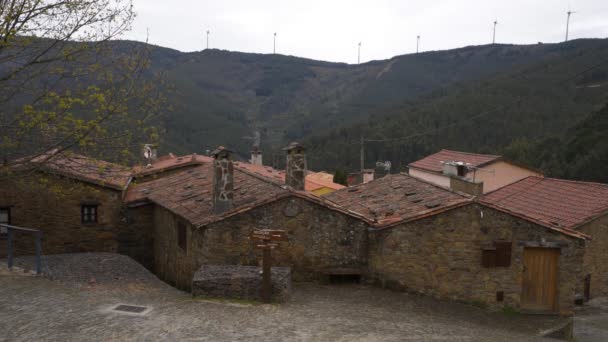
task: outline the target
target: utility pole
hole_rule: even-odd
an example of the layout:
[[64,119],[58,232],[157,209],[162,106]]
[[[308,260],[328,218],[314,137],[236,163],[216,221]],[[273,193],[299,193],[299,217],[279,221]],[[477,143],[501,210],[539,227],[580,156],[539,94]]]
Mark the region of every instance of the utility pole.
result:
[[206,49],[209,49],[209,38],[210,30],[207,30],[206,33]]
[[276,54],[276,38],[277,34],[275,31],[274,35],[273,48],[273,54]]
[[417,36],[416,52],[418,55],[419,51],[420,35]]
[[498,23],[496,19],[494,22],[493,34],[493,38],[492,42],[493,46],[495,44],[496,30],[497,23]]
[[361,42],[359,42],[358,45],[358,63],[356,64],[360,64],[360,58],[361,46]]
[[577,13],[570,10],[568,10],[567,15],[567,21],[566,32],[565,41],[568,41],[569,29],[569,23],[571,14]]
[[360,170],[361,180],[362,180],[364,168],[364,151],[365,153],[364,146],[364,138],[365,137],[361,136],[360,141]]

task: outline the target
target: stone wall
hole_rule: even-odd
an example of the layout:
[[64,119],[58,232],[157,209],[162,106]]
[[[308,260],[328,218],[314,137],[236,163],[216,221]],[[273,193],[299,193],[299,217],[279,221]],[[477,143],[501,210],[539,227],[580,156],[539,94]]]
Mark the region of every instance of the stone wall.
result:
[[121,213],[121,223],[118,231],[116,235],[118,246],[117,252],[131,257],[150,270],[153,270],[154,264],[154,231],[153,227],[154,213],[154,205],[150,204],[126,209]]
[[[251,300],[262,300],[262,268],[254,266],[212,265],[203,265],[195,274],[192,281],[192,295],[209,298],[227,298]],[[272,286],[271,299],[275,302],[284,302],[288,300],[291,295],[291,272],[289,268],[285,267],[272,267],[271,272],[271,280]]]
[[580,227],[580,231],[591,236],[592,240],[588,244],[584,261],[585,275],[591,275],[591,284],[590,289],[591,298],[602,296],[608,296],[608,215],[605,215]]
[[[5,182],[0,185],[0,207],[11,207],[11,221],[12,225],[39,229],[43,231],[42,250],[46,254],[81,252],[118,252],[117,234],[120,220],[121,205],[121,192],[119,191],[61,177],[47,174],[37,174],[29,177]],[[16,253],[21,254],[30,254],[34,252],[34,240],[23,233],[16,233]],[[81,222],[81,204],[98,204],[98,222],[87,224]]]
[[[370,232],[369,272],[372,277],[384,286],[420,293],[444,299],[484,303],[493,307],[510,306],[519,309],[520,303],[523,266],[522,261],[524,248],[522,242],[544,240],[563,244],[559,258],[558,303],[560,313],[567,314],[572,312],[575,294],[581,294],[583,274],[582,265],[585,242],[581,240],[572,238],[495,210],[475,204],[471,204],[427,218],[399,225],[382,231]],[[492,245],[495,240],[512,241],[511,267],[481,267],[482,248]],[[502,302],[497,302],[497,294],[500,290],[505,294]]]
[[[171,212],[159,206],[154,206],[154,272],[159,278],[176,287],[186,291],[190,291],[193,274],[201,265],[194,265],[193,249],[197,247],[192,244],[192,236],[193,230],[191,225],[185,220],[175,215]],[[180,222],[186,226],[187,234],[187,246],[186,251],[178,246],[178,236],[177,227]]]
[[155,269],[159,277],[183,289],[187,289],[194,273],[202,265],[260,265],[261,255],[248,238],[251,231],[255,229],[283,229],[287,231],[289,242],[280,242],[279,248],[273,251],[274,265],[291,267],[294,281],[304,281],[320,279],[329,268],[366,268],[367,254],[367,226],[359,220],[298,198],[293,197],[271,203],[198,229],[188,226],[188,247],[186,252],[177,246],[176,222],[180,219],[161,207],[155,211]]

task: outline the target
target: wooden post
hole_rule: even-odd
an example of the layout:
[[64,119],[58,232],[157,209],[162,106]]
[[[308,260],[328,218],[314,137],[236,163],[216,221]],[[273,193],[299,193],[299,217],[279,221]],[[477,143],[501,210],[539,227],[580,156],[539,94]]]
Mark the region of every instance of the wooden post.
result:
[[255,230],[250,233],[250,239],[256,242],[255,247],[262,249],[263,253],[262,258],[262,284],[261,295],[263,303],[270,303],[272,295],[272,286],[271,273],[272,259],[271,250],[278,245],[272,241],[287,241],[287,236],[284,230],[272,230],[267,229],[263,230]]
[[14,251],[13,242],[14,235],[13,231],[11,227],[7,227],[8,250],[8,268],[12,270],[13,264],[13,255]]
[[41,274],[41,245],[42,233],[43,232],[40,231],[36,232],[35,240],[36,248],[36,270],[37,274]]
[[270,246],[263,247],[263,257],[262,264],[263,262],[262,297],[262,301],[265,303],[270,303],[271,301],[272,292],[271,271],[271,266],[272,262],[271,255],[271,250]]

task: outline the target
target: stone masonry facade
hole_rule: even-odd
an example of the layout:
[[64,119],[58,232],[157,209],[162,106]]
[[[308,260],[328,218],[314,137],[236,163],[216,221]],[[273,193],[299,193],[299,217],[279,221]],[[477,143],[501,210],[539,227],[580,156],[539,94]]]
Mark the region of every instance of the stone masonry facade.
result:
[[590,297],[608,296],[608,215],[603,216],[585,224],[579,228],[580,231],[593,237],[588,243],[587,249],[585,253],[584,263],[585,275],[590,277]]
[[[401,224],[391,228],[370,233],[369,271],[371,276],[382,286],[429,295],[437,298],[487,304],[494,307],[509,306],[519,310],[522,290],[523,252],[526,243],[534,245],[543,241],[560,245],[558,288],[558,309],[561,314],[572,314],[575,295],[582,293],[583,270],[582,265],[585,249],[585,242],[550,230],[496,210],[475,204],[471,204],[420,220]],[[511,262],[509,267],[482,267],[482,250],[495,241],[512,242]],[[501,303],[497,301],[497,292],[502,292],[504,297]]]
[[[43,231],[43,253],[48,254],[101,251],[102,252],[117,252],[119,248],[117,236],[120,230],[121,192],[116,190],[72,180],[64,177],[41,173],[13,182],[4,182],[0,187],[0,207],[9,207],[11,214],[11,225],[39,229]],[[34,249],[34,240],[23,233],[16,233],[16,252],[20,254],[33,253]],[[97,205],[98,219],[96,223],[81,223],[81,208],[82,204]]]
[[299,198],[292,197],[277,201],[199,228],[187,225],[188,246],[186,252],[177,246],[177,224],[181,219],[163,208],[156,208],[154,225],[156,230],[155,249],[155,271],[160,278],[182,289],[188,289],[194,273],[203,265],[260,265],[261,256],[248,238],[251,231],[255,229],[286,229],[289,242],[279,242],[279,246],[273,253],[273,265],[291,267],[294,281],[307,281],[320,279],[328,270],[338,268],[365,269],[367,262],[367,226],[364,222]]
[[[39,229],[43,232],[42,247],[43,254],[77,253],[86,252],[109,252],[127,254],[148,268],[152,269],[153,263],[152,206],[126,209],[122,204],[121,191],[46,173],[41,173],[15,182],[5,182],[0,187],[0,207],[10,208],[11,224],[16,226]],[[34,240],[31,234],[15,232],[15,251],[16,255],[33,254],[35,250]],[[97,223],[83,223],[81,219],[81,205],[97,205]],[[0,257],[6,257],[6,239],[0,246]]]

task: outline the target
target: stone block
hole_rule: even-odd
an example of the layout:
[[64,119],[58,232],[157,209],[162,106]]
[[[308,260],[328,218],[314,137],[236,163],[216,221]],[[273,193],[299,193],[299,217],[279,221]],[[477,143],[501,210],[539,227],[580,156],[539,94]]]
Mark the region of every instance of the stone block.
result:
[[[262,268],[255,266],[225,265],[202,265],[195,274],[192,281],[192,296],[197,297],[225,298],[253,300],[261,300],[262,280]],[[278,302],[284,302],[288,300],[291,294],[291,269],[287,267],[274,267],[271,269],[272,291],[272,300]]]

